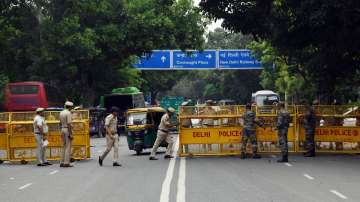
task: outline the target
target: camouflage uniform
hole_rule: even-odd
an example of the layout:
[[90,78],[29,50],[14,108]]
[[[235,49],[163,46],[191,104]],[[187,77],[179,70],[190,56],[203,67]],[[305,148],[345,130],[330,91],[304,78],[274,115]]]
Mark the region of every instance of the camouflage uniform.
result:
[[290,120],[290,115],[288,111],[284,109],[280,109],[280,111],[278,111],[277,120],[277,126],[279,142],[282,156],[287,158],[288,154],[288,139],[287,134],[289,126]]
[[316,122],[316,115],[313,108],[311,106],[306,112],[304,118],[304,126],[306,138],[306,145],[307,153],[312,154],[316,153],[315,152],[315,143],[314,138],[315,134]]
[[254,154],[258,153],[257,152],[257,148],[256,129],[255,124],[260,126],[262,125],[256,118],[256,113],[250,110],[248,110],[244,113],[243,118],[244,116],[244,125],[242,137],[242,144],[241,151],[242,153],[246,153],[246,146],[248,141],[250,140],[252,145],[253,153]]

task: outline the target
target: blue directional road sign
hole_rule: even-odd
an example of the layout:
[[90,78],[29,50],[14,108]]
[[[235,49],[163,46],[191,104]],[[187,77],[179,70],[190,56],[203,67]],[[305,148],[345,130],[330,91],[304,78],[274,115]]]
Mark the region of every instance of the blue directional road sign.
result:
[[168,50],[154,50],[153,52],[147,55],[142,56],[134,65],[135,68],[140,69],[144,69],[142,70],[149,69],[170,69],[171,65],[170,64],[170,51]]
[[173,53],[173,68],[176,69],[215,69],[216,67],[216,50],[206,50],[201,52],[199,51],[195,51],[185,52],[178,50],[174,50]]
[[262,69],[262,67],[261,63],[251,56],[251,51],[249,50],[220,50],[219,53],[219,69]]

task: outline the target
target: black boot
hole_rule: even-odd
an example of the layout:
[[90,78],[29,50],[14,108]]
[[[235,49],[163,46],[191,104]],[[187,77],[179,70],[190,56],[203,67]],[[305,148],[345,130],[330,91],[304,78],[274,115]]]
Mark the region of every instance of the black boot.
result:
[[262,156],[256,153],[258,152],[254,152],[252,156],[253,159],[260,159],[261,157]]
[[277,160],[278,163],[283,163],[288,162],[288,155],[283,155],[281,159]]
[[304,154],[304,157],[315,157],[315,150],[313,149],[314,150],[310,150]]

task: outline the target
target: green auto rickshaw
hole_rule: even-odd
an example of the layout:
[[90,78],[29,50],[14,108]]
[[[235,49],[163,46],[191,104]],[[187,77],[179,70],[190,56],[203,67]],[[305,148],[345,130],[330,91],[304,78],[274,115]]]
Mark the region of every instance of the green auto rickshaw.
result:
[[[148,108],[141,108],[129,109],[126,114],[126,130],[128,146],[130,150],[135,150],[137,155],[140,155],[144,149],[151,148],[156,140],[158,127],[160,123],[162,115],[167,111],[160,107],[152,107]],[[166,147],[167,144],[164,140],[160,145],[160,147]]]

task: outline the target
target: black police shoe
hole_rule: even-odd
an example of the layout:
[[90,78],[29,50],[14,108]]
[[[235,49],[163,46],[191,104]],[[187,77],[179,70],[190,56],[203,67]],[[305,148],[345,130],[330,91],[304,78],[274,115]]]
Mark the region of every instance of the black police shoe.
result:
[[101,167],[103,165],[103,161],[99,155],[99,157],[98,162]]
[[167,159],[174,158],[174,156],[170,155],[165,155],[164,158]]
[[114,161],[113,166],[120,166],[122,165],[116,162],[115,163]]
[[261,157],[262,156],[256,153],[255,152],[252,156],[253,159],[260,159]]
[[149,160],[159,160],[155,157],[149,157]]
[[287,156],[282,156],[282,158],[276,161],[279,163],[284,163],[288,162],[288,156],[286,155]]
[[43,164],[48,165],[53,165],[49,162],[46,162]]

